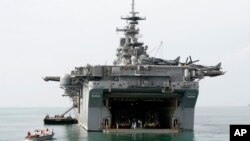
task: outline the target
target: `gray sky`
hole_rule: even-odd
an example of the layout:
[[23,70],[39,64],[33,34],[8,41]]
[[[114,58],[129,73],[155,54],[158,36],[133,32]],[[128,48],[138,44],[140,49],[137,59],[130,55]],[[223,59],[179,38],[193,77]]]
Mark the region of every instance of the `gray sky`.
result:
[[[115,49],[117,48],[119,39],[122,35],[115,32],[116,27],[123,27],[126,22],[119,19],[122,16],[127,16],[131,6],[131,0],[15,0],[0,0],[0,107],[18,107],[71,106],[68,98],[62,98],[63,91],[59,87],[59,83],[45,82],[41,78],[47,75],[62,75],[69,72],[76,66],[83,66],[88,63],[93,65],[102,64],[112,64],[115,57]],[[136,10],[139,11],[141,16],[146,16],[147,20],[140,23],[141,32],[143,36],[142,40],[148,45],[150,50],[159,45],[162,40],[164,44],[157,56],[167,59],[173,59],[178,56],[182,56],[180,60],[184,62],[187,56],[191,55],[193,59],[199,59],[198,64],[211,65],[215,65],[219,62],[222,62],[223,70],[227,71],[226,75],[214,78],[206,78],[200,81],[200,91],[197,106],[245,106],[250,104],[250,28],[250,0],[136,0]]]

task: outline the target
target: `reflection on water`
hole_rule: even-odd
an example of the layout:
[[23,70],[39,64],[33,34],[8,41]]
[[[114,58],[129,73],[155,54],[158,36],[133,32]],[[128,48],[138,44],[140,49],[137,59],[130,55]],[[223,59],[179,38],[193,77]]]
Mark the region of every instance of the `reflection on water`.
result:
[[176,134],[163,134],[151,133],[153,134],[145,133],[136,133],[132,134],[120,133],[113,133],[107,134],[90,132],[89,134],[88,132],[88,141],[94,141],[98,140],[107,141],[185,141],[193,141],[194,136],[193,132],[184,132]]
[[[47,125],[45,126],[49,128],[53,128],[53,129],[55,133],[54,139],[52,140],[59,141],[86,141],[88,137],[88,133],[83,129],[76,124],[72,125]],[[99,140],[101,140],[100,138]]]

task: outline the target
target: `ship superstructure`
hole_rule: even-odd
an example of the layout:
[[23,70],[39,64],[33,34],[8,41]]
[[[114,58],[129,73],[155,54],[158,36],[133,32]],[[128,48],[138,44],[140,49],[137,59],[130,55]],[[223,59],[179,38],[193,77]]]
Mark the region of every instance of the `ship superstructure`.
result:
[[221,69],[221,63],[215,66],[206,66],[194,64],[199,60],[193,61],[190,56],[184,63],[180,62],[180,56],[173,60],[167,60],[149,56],[147,52],[148,47],[138,40],[139,30],[136,25],[142,20],[147,19],[137,15],[140,13],[134,11],[134,0],[132,0],[132,6],[131,15],[127,17],[122,17],[122,19],[127,21],[127,26],[121,29],[116,30],[125,34],[120,40],[120,44],[116,51],[116,58],[113,65],[97,65],[95,66],[89,65],[82,67],[77,67],[68,74],[62,77],[54,76],[48,76],[43,79],[46,81],[60,81],[60,87],[65,90],[65,95],[70,97],[73,101],[73,106],[77,108],[76,116],[80,125],[90,131],[99,131],[105,129],[135,128],[168,129],[176,128],[181,129],[193,129],[194,125],[194,110],[199,91],[199,81],[207,76],[213,77],[225,74]]

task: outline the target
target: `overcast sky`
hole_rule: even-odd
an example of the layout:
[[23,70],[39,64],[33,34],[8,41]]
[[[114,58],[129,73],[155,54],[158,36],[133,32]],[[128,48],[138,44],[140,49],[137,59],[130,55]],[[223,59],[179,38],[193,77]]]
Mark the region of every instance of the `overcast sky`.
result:
[[[115,32],[116,27],[123,27],[126,22],[119,19],[122,16],[127,16],[131,8],[131,0],[0,0],[0,107],[31,107],[70,106],[69,98],[62,98],[63,90],[59,88],[59,84],[54,82],[46,82],[41,79],[47,75],[62,75],[71,71],[76,66],[83,66],[88,63],[93,65],[104,64],[112,64],[115,57],[115,49],[118,47],[119,39],[123,34]],[[139,11],[141,16],[146,16],[147,20],[139,24],[143,36],[140,40],[149,46],[149,51],[158,46],[162,40],[163,45],[156,57],[168,59],[173,59],[180,55],[183,63],[187,56],[191,55],[193,59],[199,59],[198,64],[213,65],[222,62],[223,70],[227,71],[226,75],[213,78],[206,78],[200,81],[200,91],[197,106],[247,106],[250,102],[250,0],[136,0],[136,11]]]

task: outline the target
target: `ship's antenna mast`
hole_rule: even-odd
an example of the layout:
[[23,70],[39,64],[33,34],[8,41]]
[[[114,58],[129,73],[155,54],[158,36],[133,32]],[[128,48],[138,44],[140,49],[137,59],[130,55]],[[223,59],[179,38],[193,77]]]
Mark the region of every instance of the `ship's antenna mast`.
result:
[[139,12],[135,12],[135,4],[134,0],[132,0],[132,4],[130,5],[132,5],[131,10],[130,14],[131,13],[134,18],[136,14],[139,14]]
[[134,0],[132,0],[132,11],[130,12],[134,13]]

